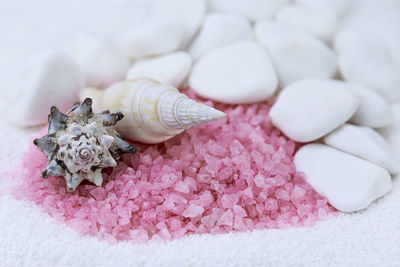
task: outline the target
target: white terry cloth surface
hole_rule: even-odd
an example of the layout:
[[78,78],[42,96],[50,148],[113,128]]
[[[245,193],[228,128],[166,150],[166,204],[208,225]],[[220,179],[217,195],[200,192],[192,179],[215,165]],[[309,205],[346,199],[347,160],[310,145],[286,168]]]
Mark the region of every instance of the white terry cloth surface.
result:
[[[315,227],[280,230],[265,230],[248,233],[234,233],[214,236],[210,235],[194,235],[164,243],[151,242],[139,245],[121,242],[114,246],[91,237],[81,236],[75,231],[56,222],[32,203],[15,200],[8,195],[0,196],[0,266],[203,266],[384,266],[400,266],[400,182],[396,177],[391,193],[370,206],[366,211],[350,214],[342,214],[338,217],[324,222],[319,222]],[[76,31],[86,27],[96,30],[109,31],[131,20],[132,27],[145,17],[150,8],[150,1],[93,1],[63,1],[61,6],[60,1],[42,0],[26,1],[0,0],[0,82],[2,107],[0,111],[4,114],[7,102],[7,95],[12,89],[6,85],[18,66],[22,64],[26,57],[48,47],[59,47],[75,35]],[[4,170],[17,163],[25,149],[30,131],[17,129],[11,126],[2,118],[0,122],[0,169]],[[0,189],[6,185],[7,174],[0,173]]]

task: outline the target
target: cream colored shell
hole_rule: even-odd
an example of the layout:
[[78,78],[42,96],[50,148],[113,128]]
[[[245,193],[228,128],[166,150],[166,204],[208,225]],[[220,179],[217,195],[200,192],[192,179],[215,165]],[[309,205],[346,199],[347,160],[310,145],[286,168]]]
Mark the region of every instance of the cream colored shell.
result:
[[118,110],[124,114],[124,119],[119,122],[117,126],[117,130],[131,140],[151,144],[162,142],[173,137],[188,128],[225,117],[225,113],[203,104],[193,101],[172,86],[162,84],[154,80],[145,78],[141,78],[135,80],[120,82],[113,85],[106,89],[102,97],[98,90],[88,89],[82,92],[81,97],[93,97],[94,103],[104,109],[108,109],[113,112]]

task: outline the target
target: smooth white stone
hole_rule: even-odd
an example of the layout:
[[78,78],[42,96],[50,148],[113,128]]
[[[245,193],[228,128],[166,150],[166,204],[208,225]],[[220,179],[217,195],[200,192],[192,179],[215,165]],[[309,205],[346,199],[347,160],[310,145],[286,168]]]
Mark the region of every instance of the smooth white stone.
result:
[[114,82],[122,80],[130,65],[129,57],[123,52],[121,47],[117,42],[110,38],[93,34],[82,34],[77,39],[72,50],[72,55],[74,59],[78,64],[85,76],[86,86],[101,87],[106,87]]
[[10,90],[19,90],[15,99],[9,107],[8,113],[8,117],[11,123],[21,126],[34,126],[47,123],[48,116],[51,106],[55,106],[61,111],[66,112],[78,98],[79,91],[83,89],[84,81],[83,75],[76,63],[66,54],[56,51],[46,51],[37,55],[30,60],[20,78],[18,88],[10,88]]
[[144,77],[151,78],[159,81],[162,83],[171,85],[175,87],[180,87],[186,78],[188,74],[192,64],[192,60],[189,53],[180,51],[182,52],[176,52],[162,56],[158,57],[145,59],[141,59],[135,62],[129,70],[126,76],[127,80]]
[[393,150],[383,137],[377,132],[369,127],[361,126],[357,126],[349,124],[345,124],[324,137],[325,144],[369,161],[378,165],[388,170],[390,173],[395,174],[399,172],[399,167],[398,160]]
[[[363,1],[352,0],[353,4],[353,7],[347,16],[344,17],[342,23],[342,29],[352,29],[358,32],[366,32],[374,34],[379,34],[382,30],[395,29],[400,25],[400,1],[396,0],[361,0]],[[339,0],[342,1],[347,1],[345,0]]]
[[353,116],[359,106],[359,99],[343,84],[334,80],[321,80],[311,79],[295,83],[283,89],[274,105],[272,107],[269,114],[274,125],[284,132],[287,136],[296,141],[301,142],[308,142],[316,140],[343,124]]
[[374,34],[352,30],[343,30],[336,35],[334,44],[338,55],[340,71],[346,80],[363,85],[375,90],[387,99],[388,101],[393,102],[400,100],[400,48],[400,31],[395,32],[382,29],[379,34]]
[[196,60],[211,51],[222,46],[242,40],[248,39],[252,39],[252,27],[249,20],[242,16],[237,14],[227,13],[213,13],[206,16],[201,29],[198,35],[190,47],[189,51],[192,56]]
[[203,97],[208,98],[225,103],[248,103],[262,101],[270,97],[275,91],[277,87],[277,76],[268,54],[262,46],[253,41],[243,41],[214,50],[199,60],[194,66],[190,75],[189,82],[190,87],[198,94]]
[[255,34],[256,38],[261,44],[265,46],[270,54],[279,76],[280,82],[283,87],[297,81],[309,78],[330,78],[335,75],[337,67],[337,62],[335,53],[325,44],[319,39],[309,34],[297,31],[279,24],[267,21],[261,21],[255,25]]
[[345,83],[352,92],[359,97],[360,101],[360,106],[350,121],[355,124],[368,126],[376,128],[386,126],[392,122],[393,118],[393,113],[390,105],[387,100],[373,90],[369,88],[355,84],[346,82],[342,82]]
[[279,11],[277,15],[276,20],[279,24],[285,25],[299,31],[303,31],[321,39],[326,42],[329,42],[332,38],[336,31],[338,26],[338,19],[335,13],[328,9],[321,7],[317,7],[311,6],[304,4],[294,4],[292,5],[288,5],[283,8]]
[[[400,103],[398,103],[391,106],[394,115],[393,118],[393,122],[389,125],[385,127],[378,129],[378,130],[391,146],[395,152],[398,158],[400,159]],[[400,161],[398,161],[398,165],[400,165]]]
[[358,2],[358,0],[322,0],[324,1],[318,0],[295,0],[295,3],[306,6],[312,9],[319,10],[322,12],[328,12],[338,18],[341,19],[351,13]]
[[383,196],[390,191],[392,186],[391,177],[387,170],[379,166],[339,150],[320,144],[309,144],[302,147],[296,154],[294,158],[294,162],[297,170],[305,173],[307,182],[321,195],[326,197],[331,205],[340,211],[349,212],[353,212],[367,208],[373,201]]
[[144,57],[160,55],[176,50],[181,46],[184,39],[184,26],[177,19],[169,18],[156,18],[158,19],[153,19],[142,24],[142,26],[137,28],[123,36],[121,41],[127,54],[132,58],[136,59]]
[[254,21],[261,19],[270,19],[274,17],[277,11],[290,1],[288,0],[234,0],[209,0],[209,6],[210,10],[215,11],[222,11],[236,13],[243,15]]
[[155,18],[165,18],[168,20],[174,20],[178,22],[183,26],[183,40],[179,48],[185,48],[192,39],[200,27],[204,17],[206,13],[206,4],[204,0],[158,0],[154,2],[153,14]]

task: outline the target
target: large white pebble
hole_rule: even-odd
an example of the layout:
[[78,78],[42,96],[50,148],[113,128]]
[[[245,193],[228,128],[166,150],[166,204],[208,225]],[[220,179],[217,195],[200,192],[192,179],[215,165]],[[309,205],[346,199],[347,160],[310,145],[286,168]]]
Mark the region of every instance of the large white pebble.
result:
[[357,126],[349,124],[345,124],[324,137],[324,142],[328,145],[364,159],[383,167],[393,174],[398,173],[399,167],[394,151],[386,141],[379,133],[368,127],[362,126]]
[[[389,125],[385,127],[379,129],[379,131],[384,137],[395,151],[397,155],[397,158],[400,158],[400,103],[398,103],[391,106],[394,115],[393,118],[393,122]],[[400,165],[400,159],[397,164]]]
[[387,170],[379,166],[339,150],[320,144],[309,144],[302,147],[296,154],[294,158],[294,162],[297,170],[305,173],[307,182],[320,194],[328,199],[329,203],[337,209],[346,212],[353,212],[367,208],[372,202],[389,192],[392,186],[391,177]]
[[286,0],[233,0],[209,0],[209,8],[213,11],[220,11],[231,12],[241,14],[245,16],[254,21],[261,19],[270,19],[274,17],[277,11],[290,1]]
[[382,95],[388,100],[392,102],[400,100],[400,45],[400,31],[396,32],[382,30],[378,35],[374,34],[362,32],[354,30],[344,30],[338,33],[335,39],[335,48],[338,54],[340,71],[346,80],[363,85],[375,90]]
[[353,117],[351,118],[351,122],[355,124],[363,125],[376,128],[385,126],[389,125],[392,121],[393,117],[393,113],[390,104],[384,98],[373,90],[369,88],[352,83],[348,83],[344,82],[352,92],[358,96],[360,100],[360,106]]
[[192,61],[190,55],[186,52],[176,52],[158,57],[146,59],[141,59],[135,62],[129,70],[126,76],[127,80],[143,77],[151,78],[159,81],[165,84],[171,85],[175,87],[180,87],[187,76],[191,67]]
[[294,29],[297,30],[306,32],[321,39],[326,42],[330,41],[336,31],[338,24],[338,19],[335,13],[328,9],[320,7],[309,6],[305,4],[292,4],[294,5],[289,5],[281,9],[277,15],[276,21],[281,24],[285,25]]
[[83,89],[84,81],[83,75],[75,62],[66,54],[56,51],[45,51],[32,58],[28,63],[25,70],[21,75],[20,80],[20,88],[14,88],[13,90],[19,90],[15,100],[10,107],[8,115],[11,123],[21,126],[34,126],[47,123],[47,119],[51,106],[57,106],[60,110],[64,112],[70,108],[73,102],[77,100],[79,91]]
[[266,100],[274,93],[277,87],[277,76],[268,54],[262,46],[253,41],[242,41],[237,43],[214,50],[199,60],[193,67],[189,80],[189,84],[194,91],[201,96],[225,103],[248,103]]
[[269,114],[274,125],[284,132],[287,136],[298,142],[308,142],[316,140],[343,124],[353,116],[359,105],[359,99],[342,83],[332,80],[319,80],[311,79],[295,83],[285,88],[280,94],[276,102],[271,109]]
[[181,45],[184,39],[184,27],[179,21],[172,19],[158,18],[146,22],[142,25],[123,36],[121,41],[127,54],[132,58],[136,59],[139,58],[164,54],[178,49]]
[[267,21],[263,21],[256,24],[255,29],[255,35],[257,40],[266,47],[270,54],[277,70],[281,85],[286,86],[299,80],[310,78],[330,78],[335,75],[337,67],[336,55],[330,48],[319,39],[309,34],[297,31],[279,24]]
[[226,13],[212,13],[207,16],[204,21],[201,29],[198,35],[190,47],[189,51],[195,60],[196,60],[212,50],[222,46],[242,40],[252,38],[252,28],[249,20],[238,14]]
[[72,53],[73,53],[73,57],[80,67],[85,76],[86,86],[101,87],[105,87],[114,82],[119,81],[123,78],[130,65],[129,57],[123,52],[121,46],[112,39],[106,37],[93,34],[87,34],[85,35],[80,35],[75,42]]
[[154,17],[166,18],[168,20],[174,20],[178,22],[183,28],[183,40],[181,44],[180,48],[185,48],[190,41],[198,30],[201,24],[203,19],[206,12],[206,5],[204,0],[189,0],[191,1],[183,0],[158,0],[154,2],[154,6],[153,13]]

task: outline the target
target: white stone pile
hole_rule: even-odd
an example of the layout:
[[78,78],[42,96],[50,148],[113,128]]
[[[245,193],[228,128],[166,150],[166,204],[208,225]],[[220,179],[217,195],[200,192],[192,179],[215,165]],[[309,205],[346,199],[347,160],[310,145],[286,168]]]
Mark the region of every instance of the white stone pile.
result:
[[155,2],[151,17],[135,30],[122,33],[119,39],[92,33],[78,37],[69,56],[58,52],[47,52],[31,60],[18,86],[24,88],[16,105],[20,113],[11,112],[12,121],[27,126],[45,123],[50,105],[68,107],[84,87],[104,88],[118,80],[149,77],[182,89],[189,86],[199,95],[219,102],[232,104],[258,102],[273,97],[277,99],[270,112],[271,121],[286,135],[296,141],[306,143],[294,156],[297,169],[306,173],[308,182],[336,208],[347,212],[361,210],[391,189],[391,176],[399,173],[400,125],[400,27],[400,0],[324,0],[246,0],[160,0]]

